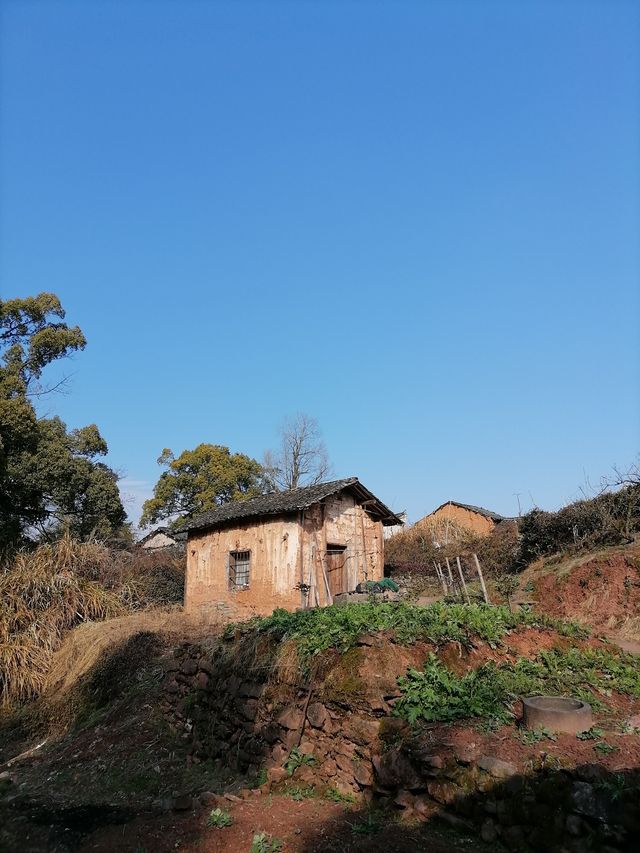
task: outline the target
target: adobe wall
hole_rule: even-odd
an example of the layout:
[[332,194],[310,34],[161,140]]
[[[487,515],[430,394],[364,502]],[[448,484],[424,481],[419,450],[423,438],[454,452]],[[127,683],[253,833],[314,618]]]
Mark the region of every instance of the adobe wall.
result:
[[[297,517],[253,520],[237,526],[191,534],[188,541],[185,595],[185,611],[201,611],[215,621],[229,621],[257,615],[269,615],[277,606],[292,610],[299,608],[303,601],[300,591],[295,589],[300,580],[300,563],[301,529]],[[251,551],[250,585],[245,589],[229,590],[227,564],[229,551]]]
[[472,531],[477,534],[482,536],[490,534],[496,525],[494,521],[480,514],[452,504],[444,506],[422,519],[418,524],[430,525],[437,525],[439,531],[445,531],[447,520],[454,524],[465,528]]

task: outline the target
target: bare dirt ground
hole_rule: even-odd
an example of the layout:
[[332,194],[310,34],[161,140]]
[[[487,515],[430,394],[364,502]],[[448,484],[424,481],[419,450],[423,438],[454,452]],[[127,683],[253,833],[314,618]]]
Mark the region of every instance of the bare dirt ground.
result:
[[[0,731],[0,852],[103,853],[167,853],[178,849],[192,853],[249,853],[254,835],[264,833],[281,841],[284,853],[429,850],[435,853],[496,850],[496,845],[484,845],[476,831],[459,820],[455,827],[435,817],[422,824],[403,824],[400,809],[380,815],[363,803],[345,804],[316,797],[297,799],[280,791],[250,790],[251,781],[219,766],[189,763],[189,741],[170,728],[161,700],[162,670],[149,665],[130,675],[113,703],[67,727],[77,709],[66,707],[44,748],[7,768],[5,762],[35,742],[33,737],[21,739],[19,730]],[[640,545],[534,566],[523,574],[522,587],[547,614],[581,621],[632,651],[640,651]],[[628,720],[640,720],[640,701],[616,694],[605,697],[608,708],[595,716],[610,751],[598,751],[596,742],[564,735],[531,743],[513,724],[493,730],[474,722],[430,726],[428,735],[438,747],[496,757],[512,763],[524,774],[539,766],[587,765],[595,763],[614,773],[640,766],[640,736],[624,733]],[[127,618],[104,627],[83,626],[61,651],[50,676],[50,694],[59,699],[88,677],[101,651],[137,630],[161,631],[171,644],[203,634],[203,626],[188,626],[176,616]],[[551,631],[529,629],[511,633],[499,650],[480,643],[464,654],[456,643],[439,650],[439,656],[451,668],[462,673],[489,660],[504,661],[565,644],[603,646],[602,639],[570,640]],[[223,830],[206,825],[213,803],[201,804],[192,797],[203,791],[232,795],[222,802],[234,822]],[[423,659],[426,649],[393,647],[378,652]],[[183,799],[183,811],[167,807],[167,798]]]
[[602,549],[597,552],[575,557],[565,556],[532,564],[521,576],[521,595],[532,597],[541,611],[553,616],[575,620],[588,626],[593,630],[615,639],[627,651],[640,652],[640,541],[626,546]]

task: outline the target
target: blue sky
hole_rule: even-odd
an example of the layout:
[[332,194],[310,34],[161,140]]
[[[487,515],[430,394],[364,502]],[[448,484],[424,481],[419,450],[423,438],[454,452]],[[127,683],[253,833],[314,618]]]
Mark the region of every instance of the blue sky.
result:
[[582,483],[633,461],[640,449],[640,6],[630,2],[183,2],[5,2],[1,16],[0,287],[3,299],[52,289],[88,337],[88,348],[65,368],[74,374],[68,392],[45,403],[73,427],[96,421],[110,445],[109,462],[122,473],[132,516],[160,473],[155,460],[166,445],[177,453],[204,440],[258,457],[274,442],[281,418],[300,410],[319,418],[337,476],[354,474],[388,503],[415,519],[449,498],[481,504],[508,515],[535,504],[551,509],[576,496]]

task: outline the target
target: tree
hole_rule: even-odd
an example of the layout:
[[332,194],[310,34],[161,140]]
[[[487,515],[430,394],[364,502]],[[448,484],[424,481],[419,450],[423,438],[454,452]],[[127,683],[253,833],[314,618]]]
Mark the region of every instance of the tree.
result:
[[144,503],[140,526],[144,527],[164,519],[171,519],[176,523],[200,513],[213,509],[232,500],[240,500],[256,496],[264,492],[263,468],[256,460],[239,453],[231,454],[228,447],[202,443],[193,450],[184,450],[177,459],[171,450],[164,449],[157,463],[166,467],[154,488],[154,496]]
[[49,364],[86,347],[85,337],[77,326],[70,328],[64,321],[65,313],[55,294],[42,293],[37,296],[0,302],[0,552],[30,539],[55,536],[65,529],[81,539],[93,534],[105,538],[122,532],[126,517],[118,491],[116,474],[97,458],[107,453],[107,446],[97,427],[92,425],[69,432],[60,418],[38,417],[31,398],[37,398],[53,389],[40,385],[41,374]]
[[274,489],[288,490],[307,485],[314,485],[325,480],[332,473],[327,451],[317,419],[303,413],[298,413],[294,416],[286,419],[280,427],[280,447],[275,451],[265,451],[263,464],[268,480]]

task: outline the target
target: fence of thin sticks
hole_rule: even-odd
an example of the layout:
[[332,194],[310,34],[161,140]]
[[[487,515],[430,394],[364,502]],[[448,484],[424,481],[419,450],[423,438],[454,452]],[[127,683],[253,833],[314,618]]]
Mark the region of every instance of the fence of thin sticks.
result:
[[[444,557],[444,563],[433,560],[436,575],[443,588],[444,595],[457,597],[468,604],[471,602],[462,562],[460,556],[456,556],[454,569],[451,565],[454,559],[450,561],[448,557]],[[485,603],[491,604],[487,591],[480,563],[476,553],[472,553],[472,557],[475,570],[479,579]]]

